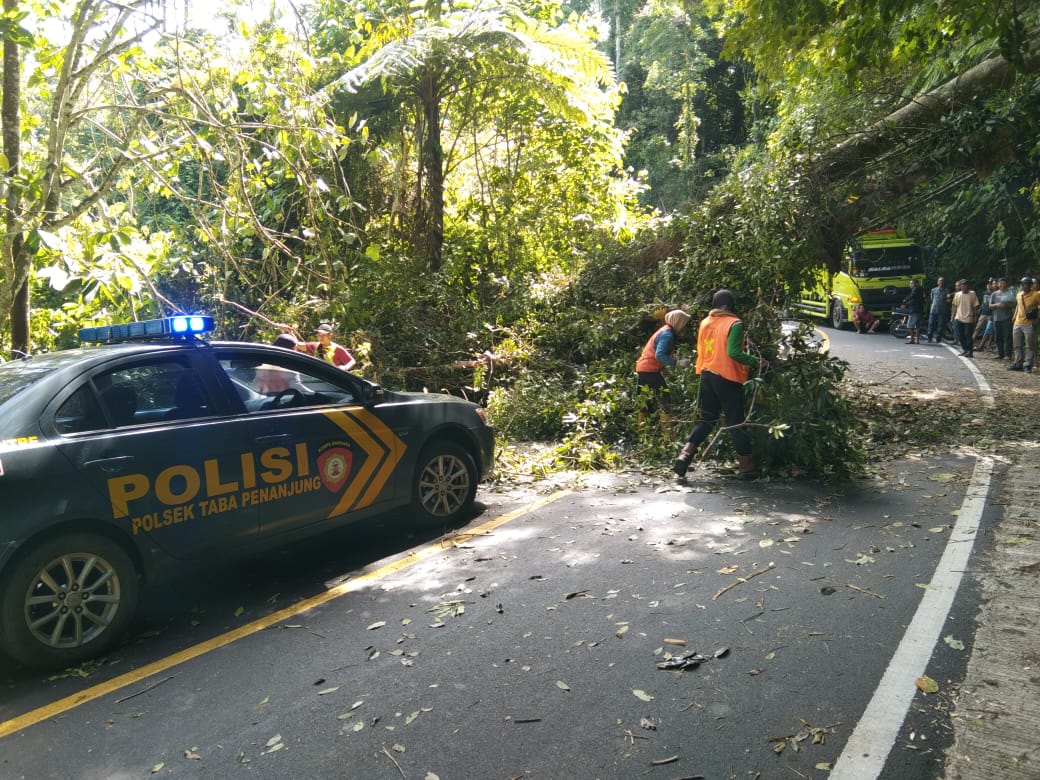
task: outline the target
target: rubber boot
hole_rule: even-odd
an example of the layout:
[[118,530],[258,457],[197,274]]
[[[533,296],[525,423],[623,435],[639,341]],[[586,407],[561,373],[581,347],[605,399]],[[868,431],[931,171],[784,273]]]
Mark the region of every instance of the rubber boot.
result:
[[684,480],[695,451],[693,445],[687,443],[673,462],[672,468],[678,479]]
[[738,466],[737,477],[742,480],[753,480],[756,476],[756,466],[751,454],[745,455],[738,455]]
[[665,439],[674,438],[675,420],[673,415],[662,411],[659,416],[659,424],[662,435]]

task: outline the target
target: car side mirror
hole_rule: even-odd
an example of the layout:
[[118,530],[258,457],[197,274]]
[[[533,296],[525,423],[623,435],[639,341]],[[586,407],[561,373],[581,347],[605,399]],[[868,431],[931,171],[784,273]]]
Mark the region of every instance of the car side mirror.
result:
[[375,405],[384,401],[384,391],[382,386],[367,380],[362,391],[361,400],[364,405]]

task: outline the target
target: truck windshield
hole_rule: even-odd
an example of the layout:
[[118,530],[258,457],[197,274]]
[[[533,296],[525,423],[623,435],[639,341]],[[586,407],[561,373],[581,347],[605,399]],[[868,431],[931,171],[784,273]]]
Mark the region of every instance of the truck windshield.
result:
[[854,277],[878,277],[918,275],[923,273],[923,264],[918,246],[904,246],[863,249],[853,251],[851,272]]

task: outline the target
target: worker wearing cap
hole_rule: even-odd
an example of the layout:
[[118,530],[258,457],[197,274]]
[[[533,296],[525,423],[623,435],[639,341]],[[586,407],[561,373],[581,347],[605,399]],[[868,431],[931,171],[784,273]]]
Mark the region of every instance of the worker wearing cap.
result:
[[317,327],[316,332],[317,341],[302,342],[296,345],[296,350],[318,357],[344,370],[350,370],[357,364],[353,355],[344,347],[332,341],[333,327],[327,323],[322,323]]
[[1036,324],[1040,315],[1040,291],[1036,291],[1031,277],[1026,276],[1021,279],[1021,288],[1016,297],[1016,305],[1013,323],[1013,339],[1014,359],[1008,370],[1031,372],[1035,363],[1035,345],[1034,336]]

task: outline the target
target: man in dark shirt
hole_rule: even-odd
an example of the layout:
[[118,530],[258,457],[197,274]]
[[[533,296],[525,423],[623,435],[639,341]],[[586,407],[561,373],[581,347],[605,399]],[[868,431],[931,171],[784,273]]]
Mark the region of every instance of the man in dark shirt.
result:
[[916,279],[912,278],[910,282],[910,291],[904,302],[909,311],[908,323],[907,323],[909,334],[907,338],[907,343],[918,344],[919,340],[920,321],[924,312],[925,292]]

